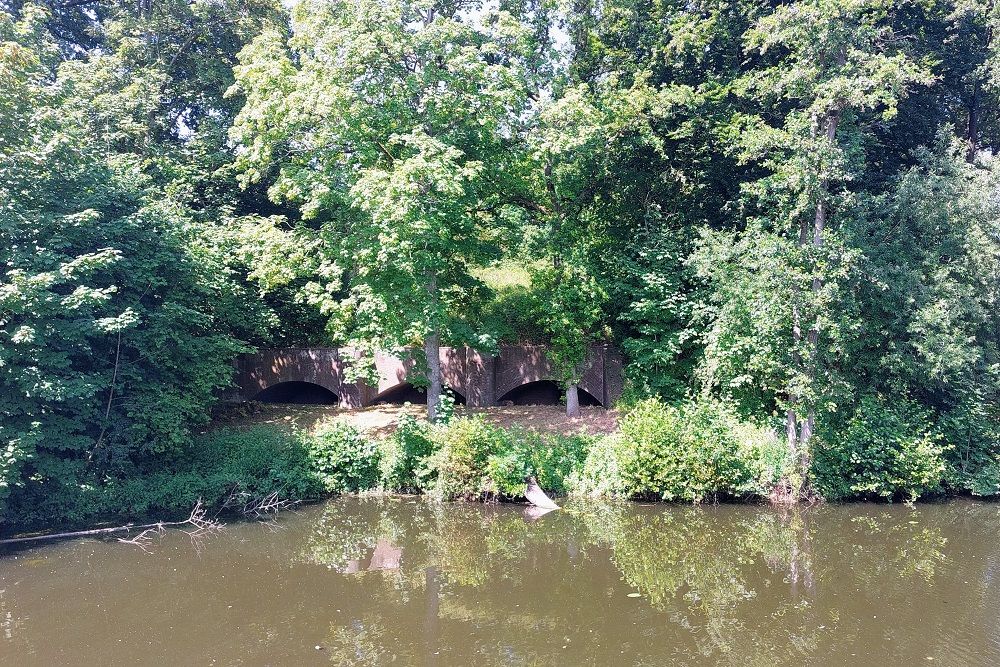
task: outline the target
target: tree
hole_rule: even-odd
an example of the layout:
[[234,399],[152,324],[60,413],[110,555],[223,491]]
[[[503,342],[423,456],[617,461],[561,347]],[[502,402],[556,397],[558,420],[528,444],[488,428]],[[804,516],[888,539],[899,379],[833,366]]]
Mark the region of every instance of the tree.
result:
[[7,500],[22,522],[55,516],[69,518],[85,504],[85,497],[107,482],[174,455],[189,444],[192,428],[207,421],[208,411],[231,379],[233,357],[248,349],[248,339],[264,337],[259,309],[225,269],[220,253],[184,201],[171,197],[128,156],[114,155],[90,130],[89,106],[77,85],[80,63],[60,64],[60,51],[45,29],[46,13],[41,8],[25,7],[17,24],[0,15],[0,263],[0,504]]
[[851,346],[850,382],[860,393],[892,398],[893,402],[915,401],[934,413],[935,432],[945,442],[949,469],[945,480],[950,487],[979,494],[993,494],[1000,486],[996,423],[1000,377],[998,299],[997,286],[1000,282],[1000,232],[997,228],[1000,174],[996,160],[980,156],[977,165],[968,165],[965,138],[943,135],[936,146],[918,151],[916,165],[895,178],[888,190],[865,200],[865,212],[849,227],[851,245],[861,249],[860,271],[851,278],[850,290],[862,325]]
[[[783,343],[764,336],[771,349],[756,355],[774,378],[768,382],[785,386],[778,401],[784,410],[790,458],[796,462],[794,479],[789,479],[789,491],[796,496],[809,470],[809,447],[818,411],[829,406],[840,384],[833,361],[849,318],[838,309],[839,283],[854,256],[836,237],[834,213],[846,211],[851,199],[850,184],[864,169],[856,147],[865,141],[873,110],[883,119],[893,118],[899,100],[913,84],[931,84],[931,75],[904,51],[905,43],[887,23],[894,4],[883,0],[812,0],[783,4],[764,17],[747,33],[747,47],[772,60],[741,79],[744,90],[771,111],[781,109],[779,126],[769,124],[763,114],[742,119],[744,160],[759,160],[771,173],[745,187],[760,208],[743,233],[704,242],[699,264],[703,275],[714,281],[721,296],[722,283],[735,279],[730,296],[769,306],[754,313],[738,303],[722,303],[720,313],[732,317],[728,323],[716,318],[714,339],[728,346],[733,342],[723,328],[751,325],[762,315],[760,331],[780,331]],[[719,253],[743,266],[734,270],[718,266]],[[709,364],[729,364],[717,356],[727,354],[721,346],[711,352]]]
[[603,333],[600,327],[603,316],[601,306],[605,297],[596,281],[582,268],[582,264],[570,261],[554,267],[546,266],[533,273],[532,280],[539,302],[536,316],[548,339],[547,353],[557,374],[566,386],[566,415],[575,418],[580,415],[579,392],[578,388],[590,354],[590,346]]
[[240,164],[249,183],[257,181],[271,168],[279,172],[271,197],[300,204],[304,217],[318,221],[324,243],[319,280],[312,288],[312,300],[335,319],[332,327],[358,348],[400,350],[422,341],[428,381],[428,415],[433,418],[441,391],[439,347],[449,336],[447,314],[474,282],[468,267],[495,252],[490,226],[527,90],[519,45],[525,30],[506,13],[483,13],[479,21],[468,18],[478,5],[408,0],[366,0],[362,2],[303,2],[295,11],[293,38],[268,30],[242,53],[236,79],[248,98],[232,134],[245,147]]

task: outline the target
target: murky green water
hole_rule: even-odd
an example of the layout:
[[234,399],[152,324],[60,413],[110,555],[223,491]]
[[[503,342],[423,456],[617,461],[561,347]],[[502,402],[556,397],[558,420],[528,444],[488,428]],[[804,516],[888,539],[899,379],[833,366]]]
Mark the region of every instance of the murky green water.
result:
[[823,508],[786,514],[764,507],[577,506],[534,519],[515,506],[439,505],[410,499],[368,500],[342,499],[281,516],[276,524],[230,524],[223,533],[198,540],[176,530],[154,541],[147,553],[131,545],[88,539],[4,552],[0,557],[0,664],[309,665],[313,664],[544,665],[1000,665],[1000,506],[963,502],[912,507],[867,505]]

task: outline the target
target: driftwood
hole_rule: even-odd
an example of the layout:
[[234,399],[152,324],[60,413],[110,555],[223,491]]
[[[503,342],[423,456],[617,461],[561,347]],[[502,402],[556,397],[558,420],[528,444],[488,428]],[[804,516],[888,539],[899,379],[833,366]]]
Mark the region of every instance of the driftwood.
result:
[[200,499],[195,505],[187,519],[181,521],[159,522],[139,525],[129,524],[117,527],[85,530],[16,538],[0,540],[0,546],[21,543],[100,535],[108,535],[121,532],[141,531],[135,538],[118,538],[119,542],[133,544],[142,548],[148,545],[152,533],[162,534],[166,527],[192,526],[194,530],[186,531],[190,536],[195,537],[210,532],[216,532],[223,528],[224,524],[208,517]]

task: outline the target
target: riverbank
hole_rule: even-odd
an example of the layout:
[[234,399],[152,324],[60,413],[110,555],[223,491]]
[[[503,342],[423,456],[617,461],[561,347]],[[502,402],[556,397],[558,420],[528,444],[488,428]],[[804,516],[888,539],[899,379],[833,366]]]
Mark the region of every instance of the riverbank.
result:
[[[168,454],[149,458],[141,464],[102,469],[90,485],[37,485],[13,495],[0,530],[5,537],[28,528],[92,527],[97,521],[134,522],[185,518],[198,501],[213,514],[259,515],[291,504],[342,494],[421,493],[440,500],[522,501],[531,477],[550,495],[697,503],[722,501],[767,502],[796,481],[783,436],[774,425],[746,422],[731,406],[706,399],[671,405],[649,398],[616,412],[586,407],[581,418],[568,419],[558,406],[512,406],[470,409],[459,407],[442,424],[425,422],[421,406],[379,406],[354,412],[319,406],[238,405],[221,410],[215,420],[187,443]],[[925,436],[915,440],[888,428],[883,431],[859,428],[816,436],[807,484],[812,494],[830,500],[905,500],[963,493],[950,483],[955,469],[945,442]],[[859,455],[877,451],[878,457]]]
[[[395,432],[401,421],[406,418],[422,419],[427,411],[424,405],[379,405],[361,409],[347,409],[334,406],[283,404],[251,402],[221,406],[208,430],[223,428],[242,428],[261,425],[278,426],[309,431],[314,431],[325,424],[342,423],[372,437],[386,437]],[[581,407],[580,417],[568,417],[563,406],[538,405],[520,406],[500,406],[468,408],[460,405],[455,408],[455,417],[479,416],[488,423],[503,428],[522,428],[538,433],[560,435],[608,435],[618,430],[619,412],[601,407]]]
[[457,411],[446,422],[431,424],[420,418],[420,407],[379,407],[358,411],[334,411],[327,408],[283,407],[248,404],[223,411],[213,423],[176,454],[153,461],[148,466],[104,474],[100,484],[37,492],[16,498],[4,528],[80,526],[102,519],[132,521],[140,517],[179,518],[199,501],[212,512],[259,514],[260,508],[319,499],[330,495],[361,493],[420,493],[442,500],[522,500],[531,477],[549,494],[700,502],[707,499],[765,499],[781,473],[783,446],[766,430],[739,423],[732,414],[708,404],[677,408],[650,400],[633,406],[624,415],[591,407],[578,419],[567,419],[559,407],[504,407]]

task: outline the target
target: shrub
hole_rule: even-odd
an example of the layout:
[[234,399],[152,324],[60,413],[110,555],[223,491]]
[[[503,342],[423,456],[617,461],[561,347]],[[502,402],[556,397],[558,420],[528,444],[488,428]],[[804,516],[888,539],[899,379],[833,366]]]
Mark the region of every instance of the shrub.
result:
[[194,446],[196,454],[195,471],[205,477],[220,480],[223,486],[237,487],[254,498],[262,498],[276,492],[284,499],[305,499],[317,497],[323,492],[311,468],[304,435],[266,426],[257,426],[246,430],[221,429],[196,439]]
[[516,427],[508,431],[504,449],[492,455],[487,462],[487,475],[493,486],[501,495],[508,497],[523,497],[526,490],[525,480],[530,476],[535,478],[542,489],[559,494],[568,492],[572,479],[579,475],[590,443],[590,438],[582,436],[543,435]]
[[811,472],[818,491],[828,500],[839,500],[856,497],[871,497],[889,500],[899,498],[914,500],[923,495],[939,490],[945,470],[945,447],[939,434],[935,430],[930,414],[912,402],[903,400],[891,404],[879,397],[865,396],[845,423],[831,422],[818,433]]
[[607,438],[593,448],[584,465],[585,477],[577,481],[576,489],[585,492],[699,502],[709,497],[733,497],[767,495],[784,465],[783,449],[775,436],[765,429],[739,421],[733,412],[721,404],[705,400],[684,404],[679,407],[669,406],[656,399],[647,399],[636,404],[621,420],[620,435]]
[[377,444],[352,427],[341,423],[333,423],[322,427],[312,436],[309,454],[312,466],[327,491],[337,493],[354,492],[372,489],[378,487],[380,475],[380,454]]
[[487,476],[487,464],[491,456],[506,451],[510,441],[507,433],[503,429],[487,424],[480,416],[458,418],[447,426],[435,428],[432,433],[437,449],[431,457],[431,464],[436,474],[433,491],[439,498],[447,500],[459,498],[470,499],[478,498],[487,493],[495,493],[499,491]]
[[574,475],[578,475],[585,459],[590,439],[582,436],[543,435],[517,427],[506,429],[488,424],[480,417],[467,417],[454,420],[450,425],[434,427],[430,432],[436,448],[429,460],[429,474],[437,477],[427,485],[441,499],[473,499],[485,496],[513,498],[523,497],[526,490],[526,478],[534,476],[542,488],[555,493],[566,493]]
[[447,386],[442,389],[438,402],[435,420],[435,424],[446,425],[452,421],[454,417],[457,401],[454,392]]
[[623,447],[620,434],[612,434],[599,439],[590,445],[581,469],[573,473],[567,481],[568,491],[577,495],[612,498],[626,496],[625,485],[619,472],[618,456]]
[[389,437],[381,441],[380,474],[383,488],[394,491],[417,493],[427,488],[432,484],[435,471],[431,467],[429,461],[437,446],[431,436],[429,425],[425,422],[418,421],[412,415],[403,415],[395,432]]
[[942,413],[937,420],[938,427],[949,446],[946,450],[946,464],[945,483],[952,490],[965,491],[977,496],[991,496],[1000,493],[1000,423],[997,412],[979,392],[969,392],[958,403]]
[[221,429],[197,436],[187,447],[167,457],[151,458],[143,468],[132,467],[104,473],[97,485],[60,484],[39,486],[35,494],[19,496],[13,514],[19,527],[43,524],[77,524],[98,519],[149,517],[164,518],[185,515],[199,499],[213,511],[225,509],[228,503],[251,503],[275,493],[282,499],[305,500],[321,497],[324,488],[311,468],[304,436],[280,429],[258,426],[250,429]]

